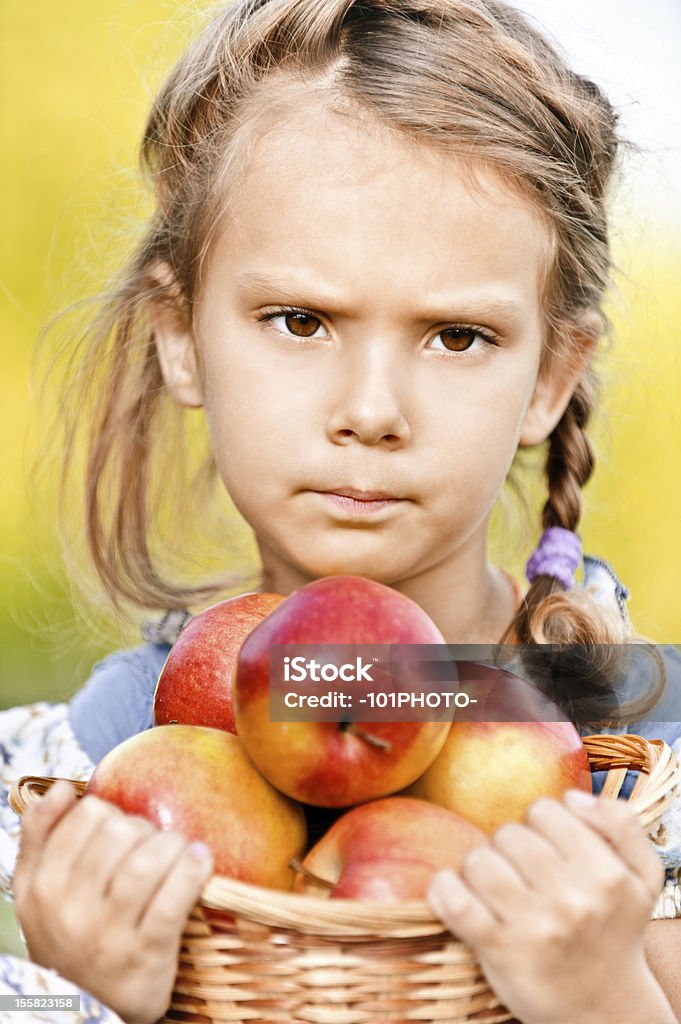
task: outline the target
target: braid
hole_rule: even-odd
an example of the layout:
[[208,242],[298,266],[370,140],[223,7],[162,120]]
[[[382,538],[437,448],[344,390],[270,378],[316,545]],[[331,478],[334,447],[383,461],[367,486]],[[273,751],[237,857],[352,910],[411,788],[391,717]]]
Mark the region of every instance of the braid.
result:
[[[545,468],[549,495],[542,512],[543,530],[555,526],[576,532],[581,518],[582,508],[581,490],[593,473],[595,457],[586,429],[596,401],[596,379],[592,370],[587,370],[576,387],[562,417],[550,435]],[[533,582],[509,629],[521,643],[611,643],[623,640],[621,624],[606,623],[591,599],[585,603],[581,592],[565,591],[561,583],[553,577],[539,576]]]
[[[527,669],[534,674],[534,682],[577,724],[591,723],[596,730],[606,724],[635,721],[656,705],[665,682],[664,667],[654,648],[647,650],[658,672],[647,692],[625,706],[619,707],[616,681],[626,668],[628,644],[644,640],[632,634],[618,613],[605,609],[589,593],[579,589],[565,590],[556,578],[542,575],[536,577],[502,642],[508,642],[513,635],[524,645],[550,645],[544,654],[537,646],[526,646],[522,659]],[[593,473],[595,456],[586,428],[596,402],[596,378],[590,368],[579,382],[562,417],[550,436],[545,469],[549,495],[542,512],[542,528],[560,527],[576,532],[582,513],[581,490]],[[552,672],[553,644],[564,645],[558,659],[560,673]]]
[[582,506],[581,489],[591,477],[595,462],[593,448],[585,430],[594,405],[593,389],[586,378],[578,384],[562,417],[550,437],[546,466],[549,496],[543,510],[542,521],[544,530],[555,525],[575,532],[581,517]]

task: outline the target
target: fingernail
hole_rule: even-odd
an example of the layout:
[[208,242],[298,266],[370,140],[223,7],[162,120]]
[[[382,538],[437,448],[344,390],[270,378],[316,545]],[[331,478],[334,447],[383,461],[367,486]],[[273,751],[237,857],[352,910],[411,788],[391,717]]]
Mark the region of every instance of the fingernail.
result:
[[464,887],[462,881],[456,873],[448,869],[444,869],[437,872],[431,881],[425,897],[438,917],[446,913],[459,913],[463,906],[462,893]]
[[437,896],[451,888],[459,889],[461,886],[461,880],[454,872],[449,869],[441,869],[432,877],[429,887],[429,893],[435,892]]
[[592,794],[582,790],[576,789],[571,789],[564,794],[564,798],[567,803],[576,810],[589,810],[593,808],[598,798]]
[[195,860],[201,862],[208,860],[213,855],[210,848],[206,843],[199,841],[191,843],[187,849],[187,852],[190,857]]

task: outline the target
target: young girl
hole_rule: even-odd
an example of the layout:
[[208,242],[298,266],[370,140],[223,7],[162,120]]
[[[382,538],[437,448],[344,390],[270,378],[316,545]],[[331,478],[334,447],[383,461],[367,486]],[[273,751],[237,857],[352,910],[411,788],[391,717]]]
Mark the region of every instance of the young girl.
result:
[[[182,452],[169,412],[203,408],[211,444],[210,465],[253,532],[261,561],[260,589],[286,594],[315,578],[348,572],[390,585],[421,604],[450,643],[557,642],[615,644],[632,640],[623,587],[606,562],[581,556],[579,491],[591,476],[594,460],[586,429],[595,402],[594,352],[604,328],[602,305],[610,272],[605,197],[617,149],[616,116],[595,84],[571,72],[547,42],[512,8],[493,0],[242,0],[225,6],[178,63],[154,104],[141,154],[158,202],[146,234],[90,335],[72,395],[80,413],[93,393],[86,473],[87,536],[94,564],[113,600],[171,612],[147,630],[145,645],[107,658],[68,705],[39,704],[2,713],[3,784],[28,773],[86,778],[99,758],[128,736],[150,727],[155,680],[185,614],[229,588],[230,579],[193,587],[163,575],[154,511]],[[468,855],[461,880],[444,871],[433,880],[428,899],[441,920],[474,949],[494,990],[523,1024],[668,1024],[681,1018],[681,925],[670,919],[681,916],[675,883],[681,859],[676,807],[655,851],[624,801],[600,802],[568,794],[564,801],[538,800],[524,824],[500,828],[489,848]],[[5,991],[82,989],[130,1024],[154,1022],[168,1007],[183,924],[212,868],[208,851],[94,799],[79,802],[63,782],[25,816],[17,865],[18,820],[3,806],[2,860],[33,964],[5,957]],[[519,450],[545,444],[548,493],[538,548],[528,562],[529,590],[487,560],[489,517]],[[679,741],[681,725],[640,719],[661,696],[656,692],[623,709],[611,728]],[[668,668],[679,670],[678,654],[667,650]],[[197,507],[185,522],[202,522],[205,510]],[[67,438],[73,446],[75,420],[67,418]]]

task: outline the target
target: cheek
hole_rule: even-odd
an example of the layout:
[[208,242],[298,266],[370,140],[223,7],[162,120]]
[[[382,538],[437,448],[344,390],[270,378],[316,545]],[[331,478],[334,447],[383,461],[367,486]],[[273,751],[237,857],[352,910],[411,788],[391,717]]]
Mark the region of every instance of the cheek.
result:
[[265,473],[268,466],[281,465],[284,458],[290,458],[297,431],[301,431],[302,397],[290,386],[282,386],[281,376],[240,356],[238,352],[231,352],[221,349],[213,359],[206,359],[204,379],[204,409],[216,461],[225,482],[238,483],[244,472],[258,468]]
[[444,486],[440,491],[447,502],[453,493],[462,491],[488,507],[497,498],[509,472],[518,447],[526,411],[534,389],[534,376],[531,368],[504,367],[504,372],[488,379],[477,388],[469,377],[469,386],[437,392],[437,398],[431,393],[429,436],[433,439],[430,459],[441,467]]
[[237,322],[233,327],[226,317],[223,325],[208,324],[200,341],[204,362],[204,392],[207,408],[216,409],[227,402],[252,424],[254,420],[274,415],[283,407],[302,408],[310,396],[310,370],[303,353],[280,352],[274,343],[252,328],[240,328]]
[[462,380],[461,385],[448,388],[429,389],[429,413],[433,422],[433,432],[449,446],[461,446],[472,454],[485,451],[493,457],[498,454],[504,460],[509,450],[515,451],[527,408],[534,390],[535,375],[532,369],[515,368],[508,365],[499,367],[499,372],[475,379],[472,375]]

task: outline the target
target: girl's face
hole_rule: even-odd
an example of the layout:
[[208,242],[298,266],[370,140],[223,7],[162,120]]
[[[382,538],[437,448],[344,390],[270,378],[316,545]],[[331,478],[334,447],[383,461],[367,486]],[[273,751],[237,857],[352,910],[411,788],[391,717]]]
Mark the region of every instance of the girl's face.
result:
[[[332,112],[314,94],[259,136],[247,174],[240,181],[210,250],[191,330],[161,317],[155,331],[165,377],[176,398],[186,405],[204,405],[218,469],[234,503],[256,533],[268,588],[286,593],[313,578],[345,572],[398,586],[445,563],[485,562],[487,522],[519,444],[541,441],[559,418],[574,383],[553,377],[536,387],[544,332],[540,294],[549,236],[534,210],[489,173],[480,176],[485,189],[472,191],[451,157],[426,147],[417,147]],[[344,488],[390,496],[389,503],[358,505],[329,496]],[[200,369],[192,358],[196,344]]]

